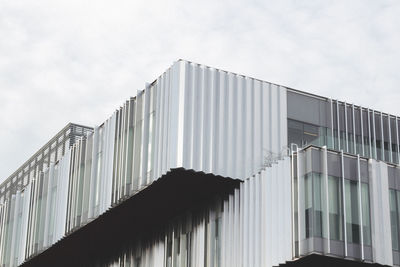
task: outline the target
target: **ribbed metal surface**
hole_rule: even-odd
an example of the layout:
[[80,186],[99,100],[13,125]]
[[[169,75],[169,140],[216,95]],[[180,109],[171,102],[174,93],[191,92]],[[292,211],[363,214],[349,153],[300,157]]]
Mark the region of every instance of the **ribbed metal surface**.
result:
[[0,206],[0,256],[1,262],[7,266],[17,266],[22,263],[25,257],[25,241],[27,233],[27,222],[30,191],[30,185],[28,185],[24,191],[17,191],[15,195],[9,200]]
[[222,266],[276,266],[287,261],[292,259],[291,191],[290,161],[289,157],[262,171],[249,179],[244,181],[239,190],[224,203],[223,224]]
[[224,200],[219,199],[200,212],[189,214],[173,221],[162,235],[145,242],[138,242],[117,258],[111,261],[107,266],[118,266],[130,264],[134,266],[152,267],[161,266],[228,267],[251,266],[255,267],[268,266],[276,266],[292,259],[291,191],[290,158],[286,158],[244,181],[238,189]]
[[[18,261],[32,257],[97,217],[108,209],[144,188],[173,168],[184,168],[239,179],[245,181],[242,188],[225,204],[231,207],[225,212],[230,219],[224,222],[227,232],[232,231],[233,240],[226,239],[222,245],[224,249],[235,248],[232,253],[241,259],[236,262],[229,262],[231,257],[225,254],[224,265],[241,264],[257,266],[264,262],[274,264],[287,257],[286,251],[292,248],[285,238],[275,236],[285,226],[290,237],[290,183],[284,192],[282,184],[287,178],[277,179],[281,173],[285,175],[290,171],[288,165],[285,173],[281,167],[287,163],[286,159],[277,165],[273,163],[287,155],[286,89],[280,86],[185,61],[178,61],[155,81],[123,104],[108,120],[85,137],[79,139],[63,158],[42,172],[38,172],[31,184],[28,207],[22,214],[27,217],[26,236],[20,243],[26,253]],[[197,247],[193,252],[193,266],[203,266],[206,253],[204,241],[206,220],[193,231],[193,245]],[[2,209],[3,231],[9,232],[8,225],[12,225],[6,212],[9,208],[7,203]],[[269,225],[271,232],[263,233],[271,239],[262,239],[256,230],[265,231],[264,225]],[[6,249],[9,235],[2,235],[2,250]],[[270,201],[276,201],[285,206],[278,210]],[[260,170],[272,164],[274,172]],[[286,219],[281,223],[271,219],[275,216]],[[263,256],[263,250],[270,252],[268,257]],[[269,191],[270,199],[263,199]],[[12,266],[7,260],[4,266]],[[243,247],[242,241],[249,245]]]
[[287,142],[286,88],[273,84],[189,62],[181,61],[177,63],[180,76],[179,91],[174,94],[173,105],[180,108],[175,115],[179,118],[173,134],[177,136],[177,165],[185,168],[229,177],[242,179],[250,177],[262,169],[265,161],[273,157],[280,158],[286,154]]
[[391,217],[390,218],[389,193],[388,170],[387,164],[370,159],[369,162],[371,193],[370,191],[371,199],[371,223],[372,245],[374,249],[373,258],[374,262],[389,266],[393,265],[392,245],[391,230],[389,226]]

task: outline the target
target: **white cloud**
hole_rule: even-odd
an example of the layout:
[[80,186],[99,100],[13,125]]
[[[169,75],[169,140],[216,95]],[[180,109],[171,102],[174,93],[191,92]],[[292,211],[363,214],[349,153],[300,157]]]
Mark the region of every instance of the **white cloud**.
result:
[[399,1],[298,1],[173,1],[56,1],[42,0],[34,1],[0,1],[0,180],[4,179],[68,122],[74,122],[91,125],[100,124],[126,99],[158,76],[175,60],[183,58],[319,94],[341,99],[400,115],[397,102],[400,92],[397,88],[400,79],[397,72],[400,68],[400,34],[398,30],[400,7]]

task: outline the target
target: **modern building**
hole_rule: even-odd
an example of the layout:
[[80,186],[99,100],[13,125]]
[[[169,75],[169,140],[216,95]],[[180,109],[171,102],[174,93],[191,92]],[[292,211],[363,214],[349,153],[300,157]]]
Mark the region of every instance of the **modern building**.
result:
[[92,266],[189,267],[296,266],[383,266],[400,266],[400,214],[399,117],[344,102],[314,95],[278,85],[186,61],[179,60],[154,81],[127,101],[102,124],[87,132],[55,161],[50,160],[25,183],[6,194],[0,207],[0,266]]
[[18,169],[0,184],[0,203],[4,203],[6,199],[10,199],[13,194],[27,186],[30,181],[39,173],[50,167],[50,163],[56,163],[75,142],[78,138],[85,136],[90,132],[93,132],[93,128],[73,123],[69,123],[52,138]]

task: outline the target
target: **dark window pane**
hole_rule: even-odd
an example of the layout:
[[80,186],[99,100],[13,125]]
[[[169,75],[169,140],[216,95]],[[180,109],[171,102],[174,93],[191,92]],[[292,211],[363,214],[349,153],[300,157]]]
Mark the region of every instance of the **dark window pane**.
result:
[[399,250],[399,241],[398,234],[399,236],[398,229],[398,213],[396,197],[396,191],[392,189],[389,190],[390,198],[390,211],[391,223],[392,243],[392,248],[395,250]]
[[343,240],[343,231],[342,219],[341,186],[341,181],[339,177],[329,176],[328,180],[329,196],[329,220],[330,238],[334,240]]
[[359,215],[357,187],[357,182],[353,181],[345,180],[345,195],[346,219],[347,241],[350,243],[360,243],[360,234]]

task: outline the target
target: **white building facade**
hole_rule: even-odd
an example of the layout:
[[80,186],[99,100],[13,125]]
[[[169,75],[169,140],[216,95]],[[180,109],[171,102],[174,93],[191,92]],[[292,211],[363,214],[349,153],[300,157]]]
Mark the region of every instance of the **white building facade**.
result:
[[[305,93],[278,85],[186,61],[178,60],[157,79],[126,102],[106,121],[78,141],[59,160],[50,163],[48,168],[38,172],[29,184],[19,189],[0,205],[0,266],[32,266],[39,263],[45,267],[50,260],[49,252],[66,253],[64,259],[53,263],[59,266],[96,266],[227,266],[275,266],[300,259],[314,253],[330,257],[345,258],[350,262],[368,262],[386,265],[400,265],[399,255],[400,211],[399,124],[396,116]],[[175,213],[151,234],[142,233],[125,239],[126,243],[109,253],[106,248],[99,258],[92,256],[80,262],[73,256],[89,248],[73,243],[77,236],[90,232],[108,218],[114,216],[129,203],[164,201],[158,198],[146,199],[145,195],[156,191],[161,181],[171,184],[176,170],[205,176],[210,175],[219,181],[229,181],[236,184],[231,190],[214,194],[210,199]],[[147,222],[149,215],[135,217],[132,222]],[[111,244],[99,242],[96,246],[104,248]],[[72,247],[66,251],[62,250],[64,243]],[[181,202],[191,201],[190,197],[182,198]],[[103,231],[114,231],[111,227]]]

